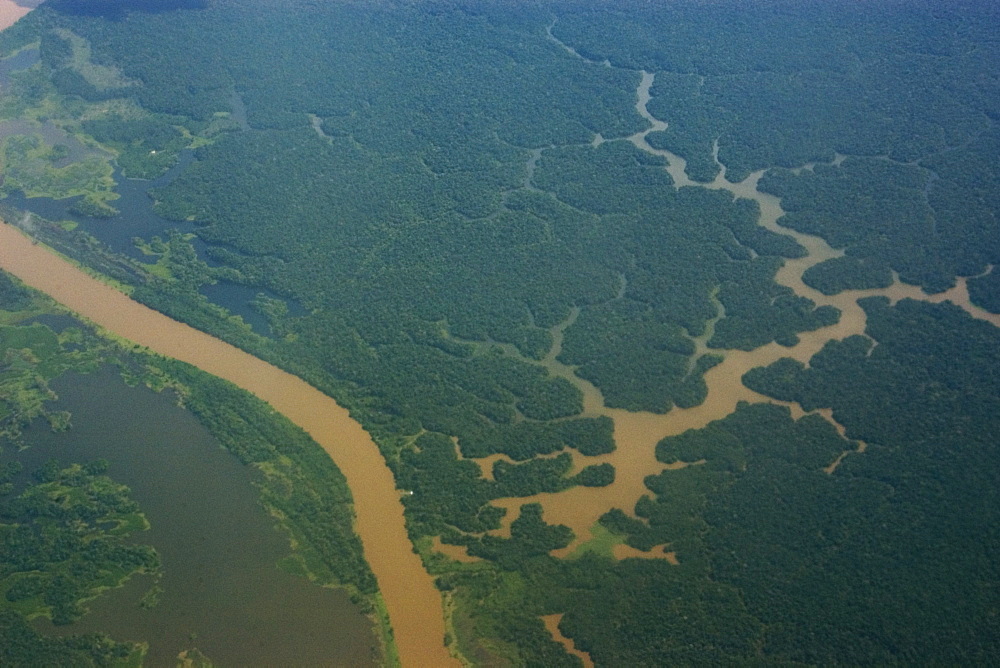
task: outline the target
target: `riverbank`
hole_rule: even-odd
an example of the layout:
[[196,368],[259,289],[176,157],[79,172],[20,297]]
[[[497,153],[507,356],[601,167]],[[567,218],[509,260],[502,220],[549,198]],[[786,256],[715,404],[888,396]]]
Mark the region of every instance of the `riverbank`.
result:
[[19,230],[5,223],[0,225],[0,267],[111,333],[166,356],[187,362],[257,395],[310,434],[331,457],[347,479],[354,498],[358,532],[364,547],[365,555],[377,579],[387,610],[402,665],[449,665],[455,663],[442,644],[445,631],[440,595],[407,538],[399,494],[393,477],[368,433],[336,402],[298,378],[213,337],[174,320],[136,302],[25,237]]

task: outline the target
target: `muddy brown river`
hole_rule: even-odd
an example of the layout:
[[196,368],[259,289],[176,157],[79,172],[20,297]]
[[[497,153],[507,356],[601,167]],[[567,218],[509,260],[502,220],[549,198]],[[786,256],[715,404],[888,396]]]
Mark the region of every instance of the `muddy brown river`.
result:
[[[335,402],[301,380],[234,347],[139,304],[61,258],[32,243],[12,226],[0,223],[0,266],[112,333],[226,379],[264,399],[309,433],[330,455],[346,476],[354,497],[358,532],[387,606],[403,665],[445,666],[455,663],[441,643],[445,632],[440,596],[406,536],[399,491],[369,435]],[[643,72],[637,91],[636,111],[651,124],[649,129],[628,138],[639,149],[666,158],[676,187],[695,186],[721,190],[758,202],[761,226],[792,237],[809,251],[805,258],[786,261],[775,280],[820,305],[833,305],[842,311],[838,324],[799,336],[800,342],[790,349],[773,343],[751,351],[713,351],[724,355],[724,361],[707,372],[708,399],[696,408],[671,410],[668,414],[639,413],[607,408],[599,390],[558,360],[563,331],[577,315],[552,330],[554,345],[542,363],[552,374],[569,379],[584,394],[584,416],[609,416],[615,423],[616,452],[597,457],[576,456],[575,467],[609,461],[616,469],[616,482],[604,488],[577,487],[561,493],[500,500],[493,503],[508,509],[505,530],[516,516],[521,503],[537,502],[543,505],[546,522],[570,526],[577,537],[573,544],[555,554],[565,556],[591,537],[591,529],[603,513],[614,506],[629,511],[646,491],[643,479],[666,468],[655,457],[655,444],[664,437],[699,428],[732,412],[739,401],[773,401],[742,386],[741,378],[747,370],[787,357],[806,362],[829,341],[865,332],[865,314],[856,302],[863,297],[884,295],[894,302],[905,297],[933,302],[952,301],[974,316],[1000,326],[1000,317],[971,305],[963,278],[954,289],[930,297],[916,287],[898,283],[884,289],[845,292],[828,297],[802,283],[803,271],[820,262],[843,254],[819,238],[794,232],[777,224],[783,212],[778,198],[757,191],[761,171],[734,185],[725,179],[725,167],[711,184],[694,183],[687,177],[683,158],[651,147],[645,136],[668,126],[647,111],[654,74]],[[558,632],[559,615],[543,619],[553,636],[584,661],[590,660]],[[655,550],[647,554],[621,549],[617,556],[658,556],[676,564],[675,553]],[[469,559],[462,550],[435,542],[435,549],[460,559]],[[845,442],[845,453],[826,469],[832,473],[842,457],[864,449]],[[536,150],[529,163],[527,184],[530,188],[531,169],[542,152]],[[10,0],[0,0],[0,7],[19,14]],[[818,412],[843,433],[828,410]],[[495,458],[479,461],[487,475]],[[797,405],[789,405],[796,417],[803,413]],[[705,352],[704,340],[698,340],[698,351]],[[517,355],[517,351],[506,345],[506,354]],[[605,140],[597,135],[594,146]]]
[[399,655],[404,666],[443,666],[456,664],[443,645],[444,627],[441,596],[414,551],[405,530],[399,490],[369,434],[340,405],[302,380],[235,347],[144,306],[94,278],[61,257],[32,242],[17,229],[5,223],[0,225],[0,267],[111,333],[141,345],[157,353],[182,360],[229,381],[263,399],[311,435],[322,446],[345,475],[353,495],[357,517],[356,528],[388,610]]
[[31,7],[22,6],[11,0],[0,0],[0,31],[12,25],[21,18],[31,11]]

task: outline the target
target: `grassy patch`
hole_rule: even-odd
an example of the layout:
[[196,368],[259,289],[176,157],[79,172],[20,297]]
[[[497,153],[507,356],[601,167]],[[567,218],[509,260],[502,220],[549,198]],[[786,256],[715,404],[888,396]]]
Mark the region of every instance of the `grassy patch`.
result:
[[27,197],[48,197],[60,199],[83,195],[95,210],[106,210],[110,208],[109,202],[119,197],[113,190],[115,185],[112,166],[107,158],[92,155],[59,167],[62,162],[53,160],[53,146],[49,145],[40,134],[14,134],[4,140],[0,152],[5,178],[5,189],[21,189]]
[[571,559],[579,558],[586,554],[593,554],[604,557],[613,558],[613,552],[616,545],[624,543],[624,537],[613,533],[598,522],[591,527],[592,538],[577,547],[570,556]]
[[136,82],[124,78],[117,68],[107,66],[94,63],[91,59],[91,47],[87,40],[64,28],[60,28],[53,31],[69,43],[72,51],[71,61],[71,67],[87,80],[86,81],[99,90],[104,90],[135,85]]

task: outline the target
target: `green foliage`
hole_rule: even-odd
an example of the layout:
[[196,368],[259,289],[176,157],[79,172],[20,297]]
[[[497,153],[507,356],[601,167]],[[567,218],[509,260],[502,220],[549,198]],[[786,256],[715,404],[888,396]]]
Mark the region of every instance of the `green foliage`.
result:
[[65,468],[51,460],[33,475],[37,483],[27,485],[16,497],[0,499],[0,575],[0,589],[4,590],[5,608],[13,604],[17,610],[29,615],[46,614],[56,624],[70,624],[84,613],[82,602],[104,588],[118,586],[134,573],[156,571],[159,567],[158,557],[152,547],[134,544],[129,538],[134,529],[148,527],[136,504],[129,497],[129,489],[98,473],[107,463],[85,466],[75,464]]
[[655,118],[669,123],[666,131],[650,133],[646,139],[653,148],[667,150],[687,159],[686,174],[693,180],[701,182],[711,182],[719,172],[719,166],[713,155],[714,143],[723,131],[729,128],[738,117],[736,113],[720,106],[701,91],[702,84],[699,76],[692,73],[667,72],[657,72],[647,109]]
[[480,532],[497,527],[501,513],[483,509],[492,495],[481,477],[479,466],[474,462],[458,459],[455,444],[443,434],[425,433],[416,440],[413,448],[403,450],[400,455],[400,471],[397,475],[397,485],[413,493],[404,497],[411,534],[420,535],[435,535],[445,530],[446,523],[464,532]]
[[511,524],[511,537],[506,539],[488,535],[478,540],[469,543],[469,554],[490,559],[498,564],[503,570],[519,570],[525,567],[525,562],[535,558],[544,558],[550,551],[564,547],[572,540],[573,534],[569,528],[561,525],[555,526],[546,524],[542,518],[542,507],[538,504],[526,504],[521,507],[519,517]]
[[[998,544],[988,527],[996,522],[994,498],[998,477],[995,448],[1000,390],[996,373],[1000,336],[992,325],[973,320],[956,307],[903,300],[891,308],[884,299],[864,299],[868,336],[831,342],[805,366],[787,360],[747,374],[745,382],[755,389],[811,407],[829,407],[851,436],[869,443],[866,453],[847,457],[833,476],[816,478],[800,486],[788,472],[774,467],[759,484],[732,487],[710,521],[720,528],[714,547],[718,575],[748,592],[748,605],[774,629],[770,646],[796,660],[820,663],[858,661],[977,663],[997,652],[995,622],[985,611],[996,605],[996,595],[979,583],[996,581]],[[859,633],[863,620],[881,619],[877,633]],[[803,644],[803,637],[840,640]],[[747,546],[742,553],[733,553],[726,544]],[[816,601],[827,601],[822,615],[814,606]],[[801,572],[793,581],[778,573]],[[952,564],[945,574],[937,567],[940,563]],[[930,602],[950,601],[945,607]]]
[[755,277],[747,277],[749,281],[757,278],[757,289],[747,291],[746,284],[728,283],[721,285],[718,298],[726,309],[726,318],[717,322],[709,345],[715,348],[731,348],[750,350],[773,340],[782,345],[793,346],[798,342],[797,332],[814,330],[834,324],[839,320],[840,311],[832,306],[816,306],[811,300],[794,294],[790,289],[776,284],[760,274]]
[[[0,437],[17,443],[23,427],[38,417],[46,417],[55,429],[68,423],[68,417],[47,409],[46,402],[55,398],[47,382],[70,368],[83,369],[92,368],[100,354],[100,343],[89,350],[66,351],[57,335],[48,327],[39,323],[26,326],[0,326]],[[31,295],[18,288],[22,306],[32,306]],[[85,337],[89,342],[94,343],[93,337]]]
[[[613,448],[611,421],[580,418],[581,394],[540,366],[562,333],[561,360],[598,386],[610,406],[662,412],[701,403],[714,354],[691,360],[708,323],[718,316],[710,347],[749,349],[829,325],[839,316],[773,283],[783,259],[805,254],[792,239],[759,228],[756,205],[706,188],[675,188],[661,161],[622,140],[645,126],[634,108],[640,69],[655,74],[649,111],[669,126],[648,141],[686,157],[691,178],[708,182],[722,165],[733,182],[766,168],[761,187],[783,198],[786,225],[822,236],[847,254],[809,270],[805,280],[826,293],[885,284],[891,272],[933,291],[999,263],[998,94],[995,8],[989,3],[881,3],[860,16],[852,3],[546,3],[510,7],[479,2],[253,3],[219,0],[195,12],[129,12],[125,21],[52,0],[0,44],[22,45],[53,28],[71,28],[81,41],[42,43],[48,67],[14,74],[4,114],[52,103],[53,84],[93,99],[99,86],[78,65],[85,44],[93,67],[115,66],[126,81],[108,107],[89,130],[115,147],[125,172],[152,175],[167,165],[182,138],[200,136],[195,162],[154,196],[162,214],[193,221],[221,269],[201,266],[181,237],[161,236],[155,270],[114,263],[80,235],[61,245],[139,285],[136,297],[296,372],[349,407],[377,439],[402,486],[412,538],[438,535],[485,558],[473,568],[435,564],[455,601],[458,645],[478,660],[540,665],[574,663],[546,633],[537,616],[564,611],[562,630],[602,665],[769,663],[986,663],[996,655],[992,491],[996,343],[947,309],[930,312],[868,303],[870,335],[832,344],[806,366],[786,361],[747,376],[748,385],[811,408],[830,406],[851,435],[870,441],[869,453],[847,457],[832,477],[821,470],[851,445],[817,416],[792,421],[782,408],[744,406],[726,421],[660,445],[663,461],[705,462],[650,477],[650,494],[631,513],[611,510],[601,523],[638,549],[668,544],[681,560],[612,560],[591,554],[563,563],[547,555],[570,538],[527,506],[507,539],[483,534],[499,525],[493,498],[609,481],[610,467],[592,466],[568,478],[566,447],[591,456]],[[285,322],[277,339],[263,339],[200,296],[198,286],[224,277],[302,302],[309,314]],[[11,181],[55,187],[49,148],[13,145]],[[339,528],[345,515],[313,500],[293,505],[313,542],[333,551],[344,536],[309,524],[310,512]],[[256,445],[245,453],[274,483],[325,492]],[[255,444],[244,405],[235,414],[204,407],[209,422]],[[351,556],[326,562],[332,579],[365,583],[363,571]],[[995,279],[971,279],[972,299],[992,309]],[[507,453],[488,482],[469,457]],[[274,508],[296,496],[272,491]]]
[[11,96],[5,100],[2,108],[5,116],[20,116],[29,108],[40,104],[53,89],[53,85],[46,73],[41,68],[31,68],[11,74]]
[[827,260],[806,270],[803,275],[803,282],[827,295],[832,295],[847,290],[860,290],[890,287],[894,280],[890,269],[872,258],[845,256]]
[[[199,152],[197,163],[157,196],[164,214],[209,222],[198,234],[245,252],[225,256],[244,273],[257,272],[272,288],[312,305],[340,304],[351,329],[353,308],[394,314],[394,328],[408,329],[444,319],[457,337],[512,342],[528,357],[538,357],[546,346],[544,333],[532,325],[532,316],[567,309],[573,302],[607,300],[630,263],[627,253],[651,253],[664,243],[676,246],[667,277],[662,256],[643,257],[640,270],[626,274],[628,292],[668,310],[654,317],[697,332],[715,312],[706,297],[713,284],[725,279],[703,259],[710,252],[729,265],[729,256],[747,262],[751,255],[731,238],[767,253],[795,254],[801,250],[754,226],[754,211],[719,194],[674,193],[660,160],[621,142],[544,150],[534,182],[576,207],[571,210],[531,191],[497,194],[516,187],[524,153],[492,143],[473,126],[457,144],[443,121],[453,113],[467,119],[467,111],[441,107],[455,81],[465,81],[464,102],[482,106],[482,122],[523,132],[534,122],[551,132],[556,119],[523,115],[533,83],[524,81],[503,92],[505,103],[495,103],[501,79],[468,81],[465,63],[446,78],[425,83],[437,91],[435,117],[422,116],[411,83],[365,90],[408,121],[378,125],[383,106],[360,122],[348,89],[363,80],[361,72],[385,56],[373,40],[366,43],[368,61],[349,72],[341,68],[358,36],[345,34],[339,57],[310,74],[309,101],[256,92],[261,81],[243,93],[251,128],[289,128],[280,132],[262,129],[230,135]],[[634,372],[631,364],[609,372],[589,372],[615,404],[666,410],[680,395],[685,406],[700,401],[697,380],[684,384],[685,361],[670,359],[664,366],[646,365],[650,378],[627,393],[616,388]],[[590,85],[603,77],[621,119],[633,117],[617,70],[558,60],[559,67],[573,70],[566,86]],[[367,16],[351,12],[338,16],[338,34],[348,25],[361,34],[383,24],[398,26],[408,34],[427,17],[397,7]],[[376,377],[357,368],[361,358],[346,354],[336,361],[336,376],[366,379],[362,385],[376,387],[408,370],[409,384],[419,383],[422,364],[411,361]],[[273,108],[303,103],[322,119],[322,138],[305,123]],[[128,75],[143,80],[163,74],[146,70],[139,53],[115,51]],[[642,239],[615,219],[598,224],[592,215],[621,212],[660,238]],[[347,351],[343,345],[322,345],[314,336],[329,325],[310,317],[294,332],[314,346]],[[509,37],[445,11],[453,29],[483,31],[477,38],[504,41]],[[672,343],[655,338],[627,343],[625,352],[633,361]],[[455,45],[450,36],[434,45],[437,71],[446,66]],[[663,235],[645,210],[669,206],[675,211]],[[542,49],[520,53],[536,68],[551,65],[551,42]],[[714,221],[695,244],[688,239],[691,219]],[[360,278],[366,282],[368,298],[362,306],[346,289]],[[461,187],[487,190],[460,195],[453,186],[460,173],[475,176]],[[512,89],[518,92],[521,116],[505,115]],[[406,61],[421,62],[425,41],[421,36]],[[106,54],[118,37],[99,25]],[[294,233],[276,223],[287,216],[294,201]],[[216,18],[200,14],[194,29],[206,29]],[[263,251],[275,270],[254,269]],[[592,106],[566,107],[576,115],[593,114]],[[320,96],[332,79],[341,82],[337,92]],[[764,332],[759,339],[764,342],[788,333]],[[514,29],[531,17],[507,17]],[[695,292],[676,290],[678,280],[697,288]],[[614,125],[599,128],[604,137],[615,137]],[[337,211],[337,226],[327,224],[329,211]],[[317,257],[323,257],[324,272],[315,273]],[[589,350],[586,362],[599,363],[597,354]],[[439,418],[425,427],[445,429]],[[371,325],[358,330],[372,338]],[[411,311],[419,320],[399,319]],[[313,36],[303,33],[303,49]],[[266,15],[283,25],[287,18]],[[289,81],[271,82],[284,90]],[[547,409],[535,417],[554,417]],[[282,188],[273,187],[278,172]]]
[[[613,141],[643,128],[633,108],[637,74],[573,58],[545,34],[548,12],[494,13],[478,19],[465,8],[443,6],[437,14],[398,4],[363,8],[309,5],[293,13],[221,2],[199,13],[132,16],[128,24],[43,11],[36,20],[71,28],[75,60],[88,44],[95,63],[119,68],[122,79],[143,82],[117,91],[152,113],[108,114],[82,123],[83,130],[118,150],[120,166],[168,148],[208,120],[228,113],[242,131],[220,134],[175,181],[154,193],[160,213],[200,223],[196,231],[226,268],[211,272],[181,251],[177,236],[133,293],[136,298],[299,373],[352,408],[377,437],[401,480],[425,459],[397,451],[398,434],[435,433],[455,438],[465,457],[504,453],[521,463],[571,447],[591,456],[613,448],[610,423],[576,418],[583,406],[578,389],[531,363],[550,351],[554,328],[578,308],[582,314],[566,331],[561,360],[579,366],[580,375],[596,383],[613,406],[662,411],[700,403],[707,392],[702,376],[714,357],[691,363],[692,341],[719,312],[712,296],[722,283],[740,332],[718,328],[714,345],[752,347],[830,321],[809,312],[809,305],[773,298],[774,255],[795,256],[802,251],[789,239],[759,229],[753,204],[697,189],[675,190],[661,160],[619,140],[588,146],[596,134]],[[264,341],[206,301],[197,288],[224,273],[304,303],[310,314],[282,324],[279,342]],[[454,504],[445,485],[408,480],[416,535],[449,526],[476,527],[496,516],[484,503],[495,495],[470,471],[455,478],[478,490]],[[601,466],[576,479],[550,473],[515,483],[518,490],[608,483],[612,471]],[[455,340],[511,344],[519,356],[471,349]],[[743,289],[761,297],[741,310],[730,293]],[[284,66],[285,60],[316,63],[311,70]],[[164,56],[185,67],[162,68]],[[383,34],[399,35],[390,46]]]
[[82,129],[98,141],[119,151],[117,162],[124,175],[131,178],[154,178],[174,164],[179,150],[186,147],[189,142],[172,123],[182,120],[159,116],[152,116],[135,119],[127,119],[120,116],[112,116],[99,119],[82,121]]
[[12,135],[4,139],[2,145],[2,158],[4,166],[4,187],[20,189],[28,196],[47,196],[58,199],[87,194],[96,202],[111,199],[112,169],[106,158],[93,154],[86,155],[83,159],[59,166],[50,159],[52,150],[39,134]]
[[30,666],[53,665],[76,667],[132,665],[131,659],[141,660],[142,649],[131,643],[118,643],[103,635],[99,634],[53,637],[40,634],[19,614],[11,610],[0,610],[0,661],[6,666]]
[[71,212],[79,215],[88,216],[94,218],[112,218],[120,212],[103,200],[95,197],[87,196],[74,204],[70,209]]
[[63,95],[80,97],[90,102],[99,102],[113,97],[113,93],[100,90],[92,84],[79,72],[73,69],[65,68],[55,71],[52,75],[51,80],[57,91]]
[[199,418],[220,442],[242,462],[256,467],[265,474],[261,489],[263,504],[276,516],[282,518],[282,524],[308,565],[312,576],[327,584],[347,585],[366,595],[376,593],[376,582],[363,558],[360,542],[353,530],[354,516],[350,494],[343,476],[326,453],[302,431],[254,397],[221,380],[176,361],[159,360],[154,363],[158,372],[183,387],[184,406]]
[[[678,391],[687,373],[688,358],[694,351],[694,345],[679,325],[657,319],[657,314],[638,302],[621,300],[585,311],[566,335],[562,357],[568,364],[579,364],[578,374],[603,388],[608,406],[665,413],[673,405],[672,394]],[[651,355],[641,358],[634,355],[634,350],[651,349]]]
[[581,470],[574,478],[577,484],[589,487],[601,487],[609,485],[613,483],[615,478],[615,471],[613,466],[609,463],[602,463],[588,466]]
[[579,5],[561,15],[551,32],[590,60],[657,73],[650,112],[670,125],[665,135],[652,140],[688,159],[692,176],[704,180],[714,174],[710,151],[715,139],[729,180],[740,181],[753,170],[777,166],[792,168],[814,160],[831,160],[834,154],[883,155],[906,162],[952,146],[991,123],[981,112],[996,112],[997,81],[982,82],[974,75],[984,64],[973,45],[990,43],[989,30],[997,15],[991,3],[973,2],[942,14],[934,2],[911,2],[904,11],[892,4],[879,5],[862,17],[852,16],[852,5],[842,2],[794,5],[778,2],[749,5],[651,4],[629,1],[615,7]]
[[39,52],[41,60],[50,68],[56,71],[70,65],[73,55],[73,49],[70,41],[61,35],[54,31],[48,31],[42,34],[39,47]]
[[855,266],[847,267],[848,259],[840,260],[841,267],[821,267],[806,276],[824,291],[884,284],[890,269],[896,271],[904,281],[920,285],[930,292],[938,292],[953,286],[955,275],[975,275],[1000,256],[995,237],[999,228],[997,216],[999,202],[994,195],[1000,176],[986,156],[1000,145],[996,129],[990,129],[971,146],[929,157],[915,165],[874,158],[848,158],[838,166],[817,165],[813,171],[767,173],[760,187],[781,197],[786,214],[781,223],[801,231],[825,237],[834,247],[845,248]]
[[[761,181],[761,188],[782,198],[782,206],[787,213],[780,223],[800,231],[824,237],[836,248],[844,248],[854,258],[874,260],[874,268],[885,274],[889,268],[896,270],[903,279],[939,291],[947,287],[954,270],[941,265],[941,252],[927,253],[928,245],[953,246],[953,240],[942,240],[939,235],[946,230],[937,230],[935,216],[924,191],[930,174],[923,168],[872,158],[849,158],[838,166],[817,165],[814,170],[796,174],[788,171],[772,171]],[[865,284],[864,276],[855,279]]]
[[32,303],[31,294],[27,289],[18,282],[15,282],[6,272],[0,272],[0,309],[7,311],[18,311],[26,309],[30,307]]

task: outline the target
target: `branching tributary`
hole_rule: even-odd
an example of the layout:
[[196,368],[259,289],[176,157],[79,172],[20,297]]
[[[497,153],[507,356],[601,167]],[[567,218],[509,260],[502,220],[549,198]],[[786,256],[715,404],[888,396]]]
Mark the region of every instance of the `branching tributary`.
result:
[[108,285],[98,281],[63,258],[35,244],[10,225],[0,223],[0,267],[113,334],[144,346],[159,354],[185,361],[255,394],[309,433],[329,454],[346,477],[353,496],[357,518],[356,529],[362,541],[366,557],[378,581],[393,629],[395,642],[403,665],[447,666],[455,663],[442,643],[445,631],[441,597],[412,547],[404,526],[403,509],[394,479],[371,438],[346,410],[304,381],[218,339],[173,320],[134,301]]
[[[786,261],[774,280],[820,305],[831,305],[842,311],[838,323],[816,331],[799,333],[799,344],[787,348],[774,343],[750,351],[712,350],[725,360],[704,375],[709,395],[701,405],[688,409],[673,408],[667,415],[607,408],[599,390],[558,359],[564,330],[573,323],[579,311],[573,311],[568,320],[552,330],[554,344],[546,357],[539,362],[553,375],[569,379],[584,395],[584,416],[608,416],[614,420],[616,449],[612,454],[595,457],[576,456],[574,471],[595,463],[610,462],[616,469],[615,483],[603,488],[576,487],[560,493],[503,499],[493,502],[508,510],[502,534],[506,534],[522,503],[541,503],[547,523],[568,525],[577,536],[573,544],[555,554],[565,556],[591,537],[591,529],[601,515],[614,507],[630,512],[639,498],[648,492],[643,479],[667,468],[655,458],[655,446],[662,438],[702,427],[733,412],[739,402],[777,402],[742,385],[741,378],[749,370],[788,356],[805,363],[829,341],[865,333],[866,318],[857,300],[870,296],[886,296],[893,302],[907,297],[931,302],[952,301],[974,316],[1000,326],[1000,317],[971,305],[964,278],[959,278],[955,289],[929,296],[917,287],[897,282],[885,289],[847,291],[829,297],[804,284],[801,276],[811,266],[843,254],[818,237],[803,234],[777,224],[783,213],[778,198],[757,190],[763,170],[736,184],[725,180],[725,167],[720,164],[720,173],[712,183],[695,183],[686,175],[686,161],[667,151],[654,149],[645,141],[648,133],[666,129],[667,123],[653,117],[647,109],[654,75],[644,71],[637,92],[636,110],[651,126],[627,139],[640,149],[665,158],[675,187],[700,187],[728,191],[735,197],[756,201],[760,209],[759,224],[772,231],[791,236],[808,251],[806,257]],[[815,412],[831,422],[845,440],[845,452],[824,469],[832,474],[844,456],[865,450],[865,443],[846,440],[844,429],[828,409]],[[634,556],[661,557],[677,563],[674,553],[658,549],[646,554],[619,544],[616,549],[617,557]],[[698,355],[706,351],[704,336],[695,341]],[[498,456],[479,461],[487,473]],[[797,404],[787,404],[796,418],[804,413]],[[501,346],[507,354],[521,357],[513,346]],[[444,552],[460,558],[459,551],[443,545]],[[536,153],[532,154],[531,167],[537,160]]]
[[[61,258],[32,243],[14,228],[0,223],[0,267],[111,332],[158,352],[193,364],[256,394],[314,436],[344,472],[354,496],[358,532],[387,606],[403,664],[448,665],[454,662],[441,643],[445,630],[441,612],[441,598],[407,538],[399,495],[394,480],[369,435],[336,403],[301,380],[223,342],[140,305]],[[676,188],[691,186],[722,190],[757,202],[761,212],[759,224],[773,231],[791,236],[809,252],[805,258],[787,261],[774,280],[818,304],[840,308],[841,318],[834,326],[799,334],[800,342],[790,349],[773,343],[751,351],[712,351],[724,354],[724,361],[706,373],[707,399],[692,409],[673,409],[668,414],[636,413],[607,407],[599,390],[558,360],[564,330],[573,324],[578,311],[552,330],[553,346],[541,363],[551,374],[569,379],[584,395],[584,416],[610,416],[615,426],[616,452],[598,457],[576,457],[575,468],[608,461],[616,468],[616,482],[605,488],[576,487],[561,493],[500,500],[494,503],[508,509],[506,527],[524,502],[537,502],[543,505],[546,522],[571,526],[578,539],[558,554],[562,557],[590,538],[590,530],[603,513],[614,507],[629,511],[647,490],[642,480],[667,468],[655,459],[655,444],[664,437],[701,427],[732,412],[739,401],[773,401],[744,387],[740,379],[746,371],[789,356],[806,363],[828,341],[865,333],[865,314],[856,301],[862,297],[884,295],[893,301],[909,298],[935,302],[952,301],[974,316],[1000,326],[1000,318],[970,304],[964,278],[951,290],[930,297],[916,287],[897,282],[886,289],[845,292],[828,297],[802,283],[803,271],[820,262],[843,254],[822,240],[777,225],[782,212],[778,198],[758,191],[759,171],[738,184],[725,180],[725,167],[711,184],[694,183],[687,177],[685,160],[666,151],[651,148],[645,136],[668,126],[646,110],[654,75],[642,71],[635,108],[651,127],[628,139],[641,150],[666,158]],[[616,556],[658,556],[677,563],[672,552],[641,553],[619,544]],[[863,451],[865,444],[845,442],[845,452],[825,469],[832,474],[845,454]],[[542,150],[531,152],[525,187],[532,187],[532,172]],[[698,355],[706,352],[706,335],[695,340]],[[452,547],[435,544],[443,552],[467,559]],[[829,410],[818,411],[844,435]],[[582,57],[552,35],[550,26],[548,36],[576,57]],[[569,641],[554,633],[572,652],[581,655]],[[488,473],[494,458],[479,461]],[[557,632],[558,617],[544,620]],[[502,346],[510,355],[519,355],[512,346]],[[793,415],[802,415],[802,409],[792,404]],[[598,135],[593,145],[607,141]]]

